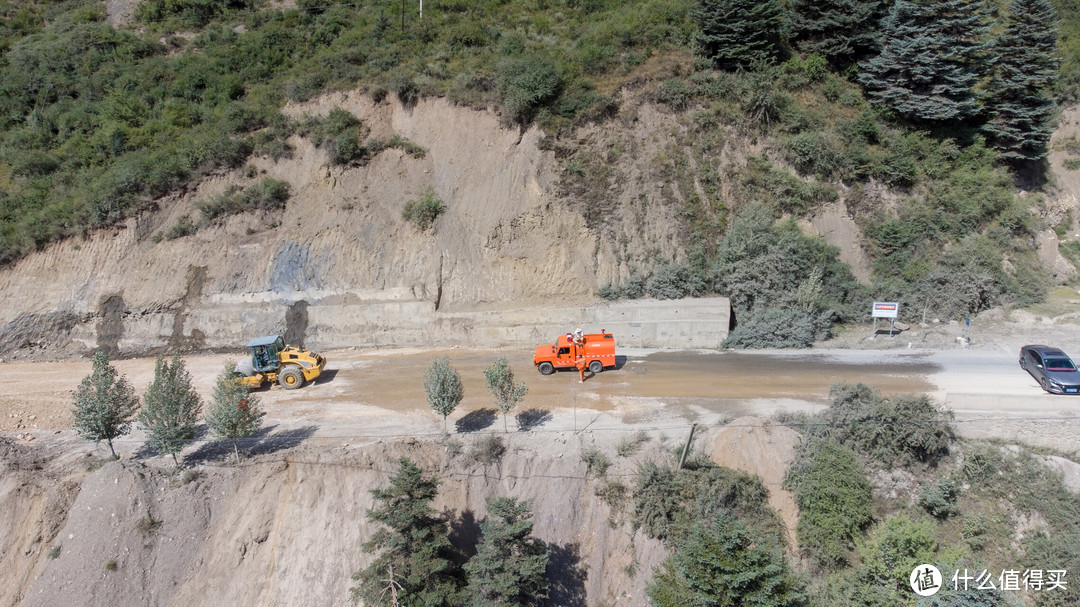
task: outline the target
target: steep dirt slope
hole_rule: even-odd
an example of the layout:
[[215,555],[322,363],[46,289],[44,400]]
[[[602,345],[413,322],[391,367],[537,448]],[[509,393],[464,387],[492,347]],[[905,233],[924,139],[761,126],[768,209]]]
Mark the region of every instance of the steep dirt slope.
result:
[[[351,574],[371,561],[360,547],[374,531],[365,514],[374,504],[369,490],[385,486],[404,455],[443,480],[434,507],[451,516],[454,541],[468,552],[474,546],[485,511],[484,497],[511,496],[533,500],[535,532],[551,549],[552,605],[645,604],[644,589],[652,569],[666,554],[659,543],[631,530],[627,513],[615,512],[593,494],[599,482],[588,474],[579,454],[590,436],[569,434],[509,435],[509,450],[500,464],[484,466],[469,455],[472,439],[466,439],[464,454],[449,455],[443,444],[414,441],[356,446],[299,448],[260,455],[239,466],[206,464],[185,475],[171,472],[171,460],[149,465],[135,459],[109,463],[85,478],[58,534],[46,534],[33,552],[18,552],[16,562],[25,573],[8,580],[4,605],[281,605],[348,604]],[[636,463],[610,455],[616,462],[608,476],[620,475],[631,485]],[[14,503],[13,517],[37,520],[35,507]],[[669,459],[655,440],[638,457]],[[20,537],[17,527],[0,528],[4,545]],[[45,556],[52,546],[59,546],[57,558]],[[192,462],[208,456],[206,451],[188,457]],[[213,451],[213,461],[230,454]]]
[[0,605],[15,605],[21,600],[28,586],[40,573],[48,561],[52,543],[66,519],[79,490],[79,484],[88,471],[82,456],[72,451],[72,440],[54,442],[47,446],[30,447],[9,443],[4,437],[0,438],[0,517]]
[[[0,271],[0,295],[7,304],[0,313],[1,354],[69,354],[99,347],[130,353],[220,346],[215,337],[250,327],[304,330],[308,317],[330,326],[352,323],[377,329],[407,320],[430,322],[433,310],[498,305],[574,304],[594,301],[596,288],[630,272],[626,256],[616,257],[597,229],[587,227],[582,215],[559,197],[554,155],[541,149],[542,132],[505,127],[494,113],[454,107],[444,99],[429,99],[407,108],[392,100],[377,104],[362,95],[341,93],[284,110],[293,117],[324,114],[332,107],[343,107],[362,119],[373,138],[403,137],[425,149],[421,159],[391,147],[375,155],[365,167],[331,166],[326,154],[298,136],[290,140],[296,151],[291,159],[255,158],[250,168],[205,179],[193,192],[159,201],[159,211],[146,213],[117,228],[56,244]],[[250,186],[267,176],[289,182],[293,195],[283,213],[246,213],[203,227],[194,235],[156,242],[153,237],[185,218],[199,219],[196,202],[235,186]],[[623,245],[641,256],[648,249],[673,257],[674,210],[656,206],[647,237],[641,229],[625,237]],[[404,205],[431,189],[447,208],[432,230],[420,231],[401,217]]]

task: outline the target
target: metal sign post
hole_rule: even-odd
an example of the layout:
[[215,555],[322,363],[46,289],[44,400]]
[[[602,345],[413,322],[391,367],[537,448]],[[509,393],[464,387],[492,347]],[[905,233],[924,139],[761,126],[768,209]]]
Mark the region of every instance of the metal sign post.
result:
[[873,329],[873,334],[871,338],[875,337],[877,333],[877,326],[878,318],[890,318],[890,337],[895,333],[895,321],[898,316],[899,302],[874,302],[872,307]]

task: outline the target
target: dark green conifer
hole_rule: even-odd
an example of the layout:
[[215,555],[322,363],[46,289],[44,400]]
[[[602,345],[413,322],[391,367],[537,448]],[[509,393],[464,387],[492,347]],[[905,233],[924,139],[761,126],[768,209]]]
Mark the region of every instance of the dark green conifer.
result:
[[868,96],[876,104],[890,108],[910,120],[941,123],[973,118],[980,111],[974,89],[984,69],[985,37],[988,30],[985,13],[977,0],[897,0],[881,24],[881,52],[863,63],[858,77]]
[[489,517],[481,523],[482,536],[476,555],[464,566],[469,580],[466,591],[469,607],[512,607],[533,604],[547,595],[548,581],[546,575],[548,560],[548,550],[544,543],[532,536],[531,505],[527,502],[520,502],[515,498],[486,499]]
[[701,0],[691,14],[702,30],[697,37],[700,54],[713,61],[716,66],[726,70],[774,59],[779,55],[784,12],[783,4],[777,0]]
[[1048,153],[1048,143],[1052,130],[1051,121],[1053,110],[1051,91],[1057,76],[1060,58],[1056,50],[1057,33],[1057,20],[1052,4],[1047,0],[1014,0],[1004,18],[1004,26],[993,42],[992,50],[996,60],[985,100],[988,110],[989,118],[984,128],[991,145],[999,150],[1004,158],[1014,161],[1033,161],[1043,159]]
[[402,605],[432,607],[457,607],[463,603],[461,571],[452,560],[452,550],[446,522],[433,511],[431,503],[437,494],[438,481],[424,476],[422,470],[409,458],[400,458],[398,473],[390,479],[390,488],[371,491],[379,506],[367,512],[369,519],[384,526],[362,547],[366,553],[380,552],[372,564],[352,576],[359,584],[350,590],[354,600],[362,599],[365,605],[376,606]]
[[793,0],[791,7],[788,28],[789,36],[796,48],[802,53],[819,55],[825,58],[835,67],[842,69],[860,60],[875,48],[874,37],[877,23],[882,16],[882,2],[878,0]]
[[698,521],[692,524],[688,532],[677,540],[674,553],[665,561],[646,591],[652,602],[659,607],[681,607],[689,605],[753,605],[763,607],[802,607],[808,604],[802,583],[790,572],[779,547],[753,539],[741,522],[728,512],[722,510],[710,521]]

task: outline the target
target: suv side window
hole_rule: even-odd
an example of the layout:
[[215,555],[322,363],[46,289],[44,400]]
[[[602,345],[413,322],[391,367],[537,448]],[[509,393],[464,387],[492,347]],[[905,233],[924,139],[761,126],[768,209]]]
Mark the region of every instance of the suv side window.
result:
[[1041,366],[1043,365],[1043,361],[1041,356],[1036,352],[1032,351],[1031,353],[1032,357],[1037,365]]

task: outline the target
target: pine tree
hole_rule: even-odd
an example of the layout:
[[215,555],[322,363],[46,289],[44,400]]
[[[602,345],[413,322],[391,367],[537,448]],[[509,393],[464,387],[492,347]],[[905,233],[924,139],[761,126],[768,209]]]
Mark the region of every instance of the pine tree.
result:
[[794,0],[791,5],[788,29],[790,38],[800,52],[824,56],[834,67],[842,69],[858,61],[872,51],[876,46],[874,41],[875,27],[881,16],[882,4],[881,0]]
[[409,458],[400,458],[398,472],[390,480],[390,488],[371,491],[379,506],[367,512],[369,519],[384,526],[362,547],[366,553],[380,552],[372,564],[351,576],[359,584],[350,590],[353,600],[362,599],[365,605],[380,606],[400,605],[437,607],[462,605],[462,575],[451,557],[453,553],[446,522],[437,516],[430,505],[437,494],[438,481],[424,476],[422,470]]
[[217,379],[213,393],[213,398],[204,418],[205,423],[218,438],[232,440],[237,464],[241,463],[237,446],[237,440],[251,436],[257,433],[261,426],[264,413],[259,407],[259,399],[251,395],[248,386],[237,380],[234,363],[227,363]]
[[731,69],[761,61],[768,61],[776,58],[781,51],[780,42],[783,27],[784,5],[778,0],[700,0],[700,4],[692,11],[692,17],[702,29],[697,38],[700,54],[711,60],[720,68]]
[[910,120],[936,122],[964,120],[974,117],[979,111],[974,88],[985,68],[986,35],[988,26],[979,0],[948,0],[942,1],[896,0],[887,17],[881,22],[882,38],[880,54],[862,63],[858,78],[872,101],[893,110]]
[[504,418],[504,431],[508,431],[506,423],[506,414],[519,402],[524,398],[528,391],[527,385],[523,382],[515,384],[513,371],[509,367],[507,359],[503,357],[497,360],[493,365],[485,370],[485,383],[495,399],[496,403]]
[[789,571],[780,548],[755,541],[740,522],[724,510],[711,521],[696,521],[686,534],[677,539],[674,552],[664,563],[647,590],[648,596],[657,607],[679,607],[687,605],[753,605],[763,607],[802,607],[809,604],[802,585]]
[[139,408],[139,402],[130,383],[122,376],[118,376],[117,370],[109,363],[108,356],[104,350],[99,350],[92,358],[92,373],[83,379],[73,395],[74,407],[72,411],[74,428],[79,435],[89,440],[99,441],[106,440],[114,459],[118,458],[112,440],[130,432],[131,422]]
[[185,442],[194,438],[195,431],[202,405],[201,401],[191,384],[190,376],[178,354],[173,357],[171,364],[160,355],[156,362],[154,379],[143,395],[144,405],[137,420],[146,432],[152,446],[160,452],[171,454],[177,466],[179,465],[176,455],[183,447]]
[[532,537],[531,504],[506,497],[486,500],[489,517],[480,523],[482,536],[475,555],[464,567],[469,579],[466,593],[471,607],[512,607],[531,604],[547,596],[548,582],[546,572],[549,557],[548,550],[542,541]]
[[446,418],[456,408],[463,398],[463,386],[458,372],[451,367],[447,357],[433,361],[425,373],[424,378],[424,386],[429,404],[435,411],[443,416],[444,422],[444,432],[446,429]]
[[1052,132],[1051,121],[1053,110],[1051,91],[1056,79],[1061,59],[1055,48],[1058,35],[1054,8],[1048,0],[1014,0],[1004,20],[1004,27],[995,39],[992,48],[996,63],[985,100],[990,116],[984,128],[991,145],[999,150],[1003,158],[1014,161],[1037,161],[1048,155],[1048,143]]

